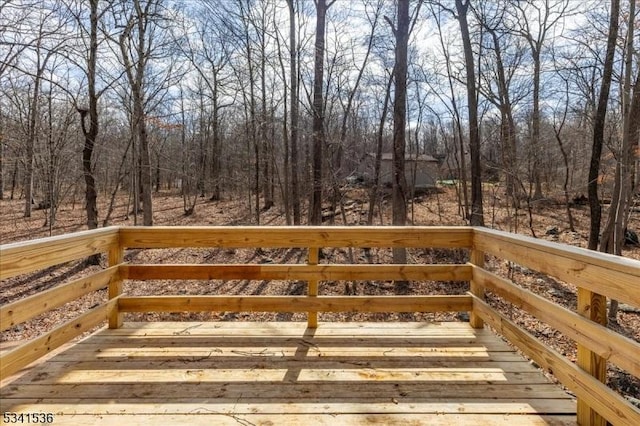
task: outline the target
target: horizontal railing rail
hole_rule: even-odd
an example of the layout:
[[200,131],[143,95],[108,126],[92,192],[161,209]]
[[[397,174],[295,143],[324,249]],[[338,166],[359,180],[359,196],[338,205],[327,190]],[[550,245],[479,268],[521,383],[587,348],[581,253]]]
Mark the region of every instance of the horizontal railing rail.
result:
[[469,227],[344,227],[293,227],[289,226],[259,227],[237,227],[214,226],[210,227],[120,227],[121,245],[126,248],[173,248],[186,247],[195,248],[200,247],[209,248],[214,247],[237,248],[297,248],[320,247],[367,247],[394,248],[398,247],[413,248],[455,248],[472,247],[473,228]]
[[109,283],[117,277],[120,270],[118,265],[103,270],[88,276],[80,278],[68,283],[60,285],[50,289],[5,305],[0,308],[0,331],[4,330],[27,321],[41,314],[48,312],[69,302],[76,300],[80,297],[85,295],[108,287]]
[[[473,249],[506,260],[574,285],[577,289],[577,313],[566,309],[480,267],[474,266],[472,279],[479,289],[474,296],[473,311],[541,366],[552,371],[561,382],[575,393],[578,399],[578,424],[603,425],[607,423],[634,425],[640,424],[640,410],[604,385],[606,381],[607,361],[640,378],[640,344],[607,328],[606,298],[614,299],[640,308],[640,262],[612,255],[484,228],[473,228]],[[577,343],[577,360],[576,364],[547,346],[484,302],[482,296],[486,289],[496,294],[556,329]]]
[[188,312],[211,311],[252,312],[342,312],[427,312],[470,311],[472,307],[472,297],[468,295],[459,295],[437,296],[320,296],[316,297],[298,296],[152,296],[120,297],[118,303],[118,307],[121,312]]
[[376,264],[372,265],[350,264],[332,265],[328,264],[316,265],[292,264],[265,265],[243,264],[209,264],[205,265],[181,264],[146,264],[144,265],[123,265],[120,270],[123,278],[133,280],[167,279],[172,280],[229,280],[236,279],[259,280],[308,280],[315,279],[323,281],[332,280],[407,280],[422,281],[426,280],[443,281],[469,281],[472,276],[472,266],[451,264],[441,265],[386,265]]
[[[640,308],[640,262],[490,229],[465,227],[113,227],[0,247],[0,278],[7,279],[99,253],[108,254],[108,266],[97,272],[0,307],[0,329],[5,330],[59,307],[89,293],[108,288],[108,296],[105,302],[48,332],[0,355],[0,377],[5,378],[81,334],[107,321],[111,328],[121,327],[125,312],[183,312],[214,311],[307,312],[309,327],[317,326],[318,312],[469,312],[472,327],[482,327],[485,322],[541,366],[552,371],[561,382],[575,393],[578,399],[578,422],[582,424],[640,424],[640,411],[621,396],[604,385],[607,361],[635,376],[640,377],[640,344],[606,327],[606,297]],[[122,261],[126,249],[188,248],[299,248],[307,258],[305,263],[281,264],[131,264]],[[306,282],[307,294],[294,296],[226,295],[129,295],[122,292],[122,280],[296,280]],[[437,248],[470,250],[467,264],[336,264],[320,260],[320,251],[326,248]],[[448,281],[468,281],[471,291],[465,295],[319,296],[319,283],[323,281],[357,281],[361,280]],[[485,264],[487,254],[577,286],[578,310],[573,311],[526,289],[514,282],[493,272]],[[484,297],[487,292],[508,302],[532,315],[576,342],[578,346],[578,361],[574,363],[539,340],[491,306]]]
[[478,228],[474,230],[473,241],[474,248],[502,259],[507,260],[599,294],[627,303],[636,307],[640,306],[640,262],[635,260],[556,243],[484,228]]
[[108,227],[99,229],[23,242],[2,245],[0,249],[0,279],[5,279],[19,275],[28,273],[63,263],[106,252],[115,247],[119,246],[119,227]]
[[588,347],[599,356],[607,357],[609,361],[625,369],[636,376],[640,377],[640,347],[638,343],[592,321],[570,310],[552,302],[507,280],[481,268],[474,268],[473,275],[475,280],[482,286],[523,310],[556,329],[571,339]]
[[50,267],[104,253],[108,254],[108,267],[92,274],[10,303],[0,306],[0,331],[6,330],[73,301],[87,294],[108,288],[109,299],[72,319],[60,324],[52,330],[2,353],[0,357],[0,380],[17,372],[29,364],[108,320],[112,322],[118,316],[118,303],[115,295],[121,293],[120,267],[123,263],[119,227],[110,227],[0,246],[0,279],[4,280]]

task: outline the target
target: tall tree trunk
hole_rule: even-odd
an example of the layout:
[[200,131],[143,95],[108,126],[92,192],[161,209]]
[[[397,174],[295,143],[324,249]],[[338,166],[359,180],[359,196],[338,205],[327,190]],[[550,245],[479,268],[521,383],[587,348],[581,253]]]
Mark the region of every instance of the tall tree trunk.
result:
[[565,205],[570,232],[575,232],[575,227],[573,217],[571,211],[569,191],[568,189],[570,177],[570,164],[569,157],[561,137],[563,128],[566,122],[569,105],[569,85],[568,81],[565,81],[565,86],[567,97],[561,123],[556,128],[555,122],[553,127],[556,140],[560,149],[563,160],[565,171],[565,176],[563,184],[563,190],[565,201]]
[[[588,194],[591,217],[590,218],[590,230],[588,248],[594,250],[598,248],[599,233],[601,224],[601,207],[598,195],[598,182],[602,149],[604,140],[605,125],[609,94],[612,77],[617,37],[620,0],[611,0],[610,19],[606,53],[597,108],[594,120],[593,141],[592,152],[589,171]],[[587,318],[602,325],[607,325],[606,298],[600,294],[594,293],[586,289],[578,289],[578,307]],[[593,376],[600,377],[606,377],[606,361],[600,358],[593,359],[593,354],[587,351],[582,345],[578,345],[577,351],[578,363],[584,365]],[[579,401],[577,408],[577,417],[580,423],[601,424],[607,423],[599,414],[592,410],[583,402]]]
[[[600,251],[617,255],[622,255],[626,229],[629,217],[629,210],[633,196],[634,170],[638,149],[638,143],[640,127],[640,72],[636,70],[636,77],[633,86],[633,97],[631,97],[631,76],[633,67],[635,8],[635,1],[631,0],[630,5],[627,40],[623,96],[623,132],[621,149],[618,155],[618,161],[616,165],[615,180],[610,207],[600,246]],[[608,314],[609,320],[617,321],[617,314],[618,304],[617,300],[612,300]]]
[[[282,131],[283,152],[282,155],[283,164],[282,183],[280,190],[283,202],[286,224],[292,225],[291,210],[291,200],[290,193],[291,189],[290,178],[290,170],[291,172],[290,161],[289,130],[288,124],[289,114],[287,97],[289,88],[286,81],[286,73],[280,37],[276,37],[276,42],[278,57],[283,83],[283,110]],[[271,109],[272,113],[272,123],[273,121],[272,131],[275,132],[275,109],[272,105]],[[278,12],[274,8],[274,14]],[[273,170],[277,170],[276,166]],[[280,175],[279,171],[278,176]]]
[[212,140],[213,144],[212,149],[211,170],[213,185],[212,195],[210,199],[212,201],[217,201],[221,199],[221,175],[220,171],[221,165],[220,150],[219,109],[217,73],[214,73],[213,109],[212,126]]
[[29,126],[28,137],[26,149],[24,185],[25,199],[25,206],[24,217],[27,218],[31,217],[32,210],[33,196],[34,153],[36,140],[38,136],[37,123],[39,112],[39,104],[40,88],[43,70],[41,64],[38,49],[37,69],[34,82],[33,96],[32,103],[30,107]]
[[394,73],[390,73],[385,93],[385,97],[377,134],[376,153],[374,167],[374,176],[370,194],[370,198],[367,222],[368,226],[373,224],[374,210],[378,200],[378,195],[380,183],[380,177],[384,129],[389,105],[391,90],[391,86],[393,81]]
[[196,189],[199,193],[200,197],[204,198],[205,194],[206,184],[207,158],[208,130],[207,118],[205,118],[205,109],[203,92],[200,93],[199,133],[198,137],[199,145],[198,164]]
[[610,19],[606,53],[600,92],[596,113],[594,119],[593,142],[588,181],[588,195],[590,210],[590,230],[588,248],[595,251],[598,247],[601,220],[601,207],[598,192],[598,182],[600,167],[601,156],[604,140],[604,133],[609,94],[612,77],[618,28],[618,21],[620,4],[620,0],[611,0],[611,4]]
[[135,5],[138,12],[138,55],[136,67],[136,83],[133,88],[134,98],[134,109],[137,120],[138,138],[140,151],[141,179],[143,210],[143,226],[153,226],[153,220],[152,191],[151,179],[152,169],[150,159],[149,144],[146,123],[146,117],[144,109],[144,100],[143,83],[148,52],[146,50],[146,41],[145,39],[148,16],[148,11],[143,12],[138,0],[136,0]]
[[540,90],[540,70],[541,66],[540,61],[540,52],[539,48],[534,48],[533,53],[534,65],[533,94],[532,135],[531,142],[533,160],[532,177],[534,181],[534,191],[533,200],[540,200],[543,196],[541,183],[539,154],[540,146],[540,108],[539,104]]
[[[405,172],[405,160],[407,113],[407,53],[409,42],[409,0],[398,0],[398,19],[397,26],[394,31],[396,37],[395,62],[394,70],[395,90],[393,102],[393,167],[391,191],[392,203],[392,225],[405,225],[407,221],[407,182]],[[407,250],[403,247],[395,247],[393,251],[393,263],[407,263]],[[409,287],[406,280],[395,281],[395,293],[400,294],[407,294]]]
[[467,13],[470,0],[455,0],[456,9],[458,14],[458,19],[461,31],[465,61],[467,97],[469,118],[469,138],[471,161],[471,210],[470,224],[473,226],[484,226],[482,191],[482,173],[480,159],[480,146],[478,120],[478,105],[476,89],[474,61],[467,17]]
[[[90,27],[89,54],[87,62],[88,106],[89,110],[78,109],[81,116],[84,139],[82,158],[83,173],[85,182],[85,205],[88,229],[96,229],[98,225],[97,194],[94,174],[93,173],[92,160],[94,148],[99,131],[98,112],[98,96],[96,92],[96,73],[97,53],[98,43],[97,39],[98,23],[98,0],[90,0]],[[86,122],[88,112],[89,123],[88,128]],[[97,258],[92,258],[90,262],[95,262]]]
[[[407,84],[409,17],[409,0],[398,0],[397,25],[395,29],[395,65],[394,70],[395,90],[394,94],[393,155],[392,194],[392,225],[406,225],[407,207],[406,203],[407,185],[405,171],[406,123]],[[393,263],[406,263],[406,249],[396,247],[393,251]]]
[[49,236],[52,236],[53,231],[53,227],[55,224],[55,217],[57,201],[56,193],[55,176],[56,171],[55,156],[53,129],[53,115],[52,94],[50,89],[47,99],[47,104],[48,108],[47,115],[47,155],[48,159],[47,178],[47,197],[45,201],[45,207],[48,203],[48,218],[45,223],[48,224]]
[[297,59],[298,51],[297,51],[294,0],[287,0],[289,8],[289,30],[290,64],[290,81],[291,91],[290,110],[291,132],[290,138],[291,154],[291,198],[293,214],[293,221],[294,225],[299,225],[301,220],[300,203],[298,173],[298,82]]
[[[271,159],[273,158],[271,144],[269,143],[268,132],[267,96],[266,79],[266,49],[265,40],[266,34],[262,33],[260,37],[260,82],[261,100],[260,123],[259,127],[260,137],[260,144],[262,152],[263,188],[262,186],[263,196],[263,210],[266,211],[272,208],[274,204],[272,179],[273,171],[271,165]],[[262,16],[263,21],[262,26],[264,29],[264,13]]]
[[[153,226],[152,185],[152,171],[146,125],[144,90],[144,79],[148,57],[150,53],[147,49],[147,27],[151,19],[150,10],[154,3],[149,2],[142,6],[139,0],[133,0],[133,6],[135,11],[129,18],[120,36],[119,43],[126,74],[131,88],[131,100],[133,107],[132,124],[138,143],[139,184],[142,197],[143,211],[143,225],[148,226]],[[136,55],[134,64],[128,50],[128,42],[131,38],[133,26],[137,26],[137,40],[131,39],[135,47]]]
[[14,166],[12,175],[11,184],[10,196],[10,200],[14,199],[16,184],[17,185],[18,170],[19,166],[19,161],[16,159],[14,162]]
[[[260,225],[260,204],[261,184],[260,180],[262,164],[261,163],[261,147],[262,143],[258,136],[257,122],[256,101],[256,80],[254,71],[253,54],[252,56],[253,42],[250,37],[248,18],[248,12],[244,10],[244,3],[240,2],[241,11],[244,28],[244,46],[247,63],[249,82],[248,117],[249,126],[247,130],[249,137],[249,143],[253,144],[254,158],[254,167],[253,182],[255,202],[253,207],[254,211],[256,224]],[[249,197],[249,205],[251,210],[251,200]]]
[[496,61],[499,105],[501,116],[501,134],[505,173],[506,192],[507,196],[511,198],[514,206],[518,206],[518,200],[516,190],[515,180],[517,167],[516,162],[517,155],[516,150],[516,133],[512,110],[512,105],[509,92],[509,86],[502,57],[502,50],[498,36],[495,30],[487,28],[492,38],[496,55]]
[[142,94],[140,94],[139,102],[137,102],[135,107],[137,120],[137,130],[139,146],[140,164],[140,184],[142,193],[143,215],[143,226],[153,226],[152,187],[151,180],[152,169],[150,159],[149,145],[144,111],[142,101]]
[[326,12],[333,2],[327,6],[326,0],[317,0],[316,5],[316,20],[314,75],[313,98],[312,110],[313,114],[312,134],[313,142],[312,183],[312,191],[310,203],[310,225],[320,225],[322,221],[322,182],[323,150],[325,142],[324,127],[323,92],[324,57],[325,43],[325,26]]

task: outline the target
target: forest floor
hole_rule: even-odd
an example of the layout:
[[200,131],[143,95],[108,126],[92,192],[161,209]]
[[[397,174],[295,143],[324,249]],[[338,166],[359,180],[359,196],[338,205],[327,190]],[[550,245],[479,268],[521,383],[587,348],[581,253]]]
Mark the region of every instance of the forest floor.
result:
[[[559,195],[533,204],[531,227],[527,208],[515,212],[504,204],[499,186],[485,189],[485,221],[489,227],[523,234],[557,242],[583,247],[587,246],[589,223],[589,209],[586,204],[572,207],[576,232],[569,231],[566,211]],[[193,214],[186,216],[182,198],[178,194],[162,192],[154,195],[154,225],[253,225],[255,216],[249,212],[247,198],[216,201],[200,198]],[[86,230],[83,206],[79,203],[60,206],[54,226],[50,229],[46,221],[48,210],[35,210],[29,220],[23,217],[24,200],[0,200],[0,240],[2,244]],[[302,263],[306,254],[298,249],[226,249],[168,249],[164,250],[128,250],[124,259],[133,263]],[[170,281],[126,282],[124,292],[131,294],[304,294],[305,283],[277,281],[266,282],[246,281]],[[53,287],[65,281],[86,275],[102,266],[88,266],[78,261],[49,268],[39,273],[19,276],[0,282],[0,303],[5,304]],[[509,277],[519,285],[572,310],[576,310],[576,290],[574,286],[520,266],[490,258],[486,265],[495,273]],[[103,302],[106,298],[106,290],[89,295],[0,333],[0,349],[8,348],[53,328],[61,322]],[[439,191],[417,197],[409,208],[409,216],[414,225],[466,225],[459,212],[457,199],[453,188],[444,188]],[[522,310],[496,297],[488,297],[491,304],[538,338],[572,360],[576,360],[576,346],[574,342]],[[128,314],[126,320],[294,320],[305,320],[305,314],[282,314],[213,312],[182,314]],[[321,321],[442,321],[465,320],[464,316],[446,313],[384,314],[326,313],[319,316]],[[344,211],[334,216],[336,225],[366,225],[368,206],[367,190],[349,187],[344,193]],[[322,282],[319,294],[355,294],[372,295],[393,294],[396,289],[392,282]],[[360,250],[324,249],[323,258],[334,263],[385,263],[391,260],[391,250]],[[467,250],[412,249],[407,252],[412,263],[453,263],[467,261]],[[636,403],[640,403],[640,380],[610,365],[608,369],[608,385]],[[640,310],[622,304],[616,322],[608,324],[610,328],[640,343]],[[465,282],[410,282],[408,294],[464,294],[469,288]],[[134,219],[129,210],[127,196],[123,194],[117,201],[110,225],[134,225]],[[261,213],[260,223],[267,226],[287,224],[282,211],[275,207]],[[387,200],[382,200],[382,215],[376,213],[373,225],[390,225],[390,208]],[[640,247],[626,245],[623,256],[640,260]],[[628,228],[640,232],[640,213],[633,213]],[[98,211],[103,215],[108,206],[101,203]],[[609,206],[604,206],[604,220]]]

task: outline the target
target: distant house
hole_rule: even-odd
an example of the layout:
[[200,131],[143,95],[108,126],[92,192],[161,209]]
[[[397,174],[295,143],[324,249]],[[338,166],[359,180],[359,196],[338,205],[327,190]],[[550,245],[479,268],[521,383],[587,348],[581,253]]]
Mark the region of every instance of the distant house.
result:
[[[409,189],[425,189],[435,187],[438,178],[439,162],[436,158],[426,154],[405,154],[405,175]],[[383,153],[381,161],[380,183],[384,186],[392,186],[393,153]],[[374,175],[375,157],[375,153],[369,153],[361,163],[357,172],[362,179],[369,184],[373,182]]]

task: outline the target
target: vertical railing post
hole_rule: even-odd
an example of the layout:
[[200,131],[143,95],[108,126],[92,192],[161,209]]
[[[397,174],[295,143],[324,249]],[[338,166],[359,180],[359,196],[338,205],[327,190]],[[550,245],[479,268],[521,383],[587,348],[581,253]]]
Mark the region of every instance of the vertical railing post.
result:
[[[124,250],[120,243],[120,238],[118,234],[116,241],[109,249],[108,254],[108,266],[110,267],[122,264],[124,259]],[[117,272],[111,280],[108,287],[108,298],[111,299],[118,297],[122,294],[122,280],[119,272]],[[113,329],[120,328],[123,322],[123,314],[119,312],[117,303],[113,310],[109,316],[109,328]]]
[[[472,249],[470,255],[470,262],[476,267],[480,268],[484,268],[485,256],[484,252],[476,249]],[[472,278],[470,282],[470,292],[477,297],[484,300],[485,298],[485,290],[477,281]],[[484,328],[484,323],[482,319],[472,310],[470,313],[469,320],[471,327],[478,329]]]
[[[318,265],[319,261],[319,247],[309,247],[308,252],[308,259],[307,264],[311,266]],[[312,279],[308,281],[308,289],[307,293],[308,297],[318,297],[318,279]],[[318,324],[318,313],[315,311],[308,311],[308,328],[317,328]]]
[[[606,307],[606,297],[583,288],[577,287],[577,310],[579,314],[593,321],[606,326],[607,322]],[[597,355],[583,345],[577,344],[577,365],[600,381],[606,383],[606,359]],[[580,425],[588,425],[605,426],[607,421],[594,410],[584,401],[578,398],[577,405],[577,423]]]

